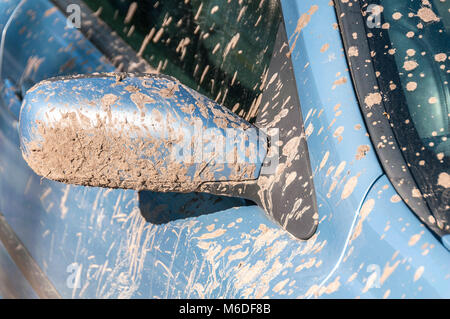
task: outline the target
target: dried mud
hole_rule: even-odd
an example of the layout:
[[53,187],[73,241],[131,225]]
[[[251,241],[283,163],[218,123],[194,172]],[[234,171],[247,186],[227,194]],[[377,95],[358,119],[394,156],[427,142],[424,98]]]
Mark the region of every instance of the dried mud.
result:
[[[59,111],[60,115],[57,120],[49,120],[36,119],[32,127],[32,141],[23,141],[23,155],[28,164],[38,175],[61,182],[80,185],[166,192],[170,191],[187,192],[197,191],[204,182],[232,180],[231,181],[252,179],[255,174],[256,164],[235,162],[224,163],[216,159],[222,155],[215,151],[203,162],[187,163],[182,160],[172,160],[168,158],[174,148],[183,138],[183,132],[171,129],[169,119],[164,116],[155,108],[146,108],[146,104],[156,102],[153,98],[144,94],[145,90],[137,88],[130,95],[134,106],[141,120],[150,117],[157,122],[168,120],[168,134],[161,136],[148,129],[144,122],[135,124],[120,119],[120,112],[116,112],[116,103],[123,92],[119,91],[115,94],[107,93],[98,101],[92,101],[85,107],[54,110],[50,107],[45,108],[44,119],[49,118],[49,114]],[[213,115],[225,127],[236,126],[227,115],[203,103],[200,113]],[[167,98],[180,90],[177,82],[176,86],[162,89],[160,95]],[[46,87],[43,94],[41,89],[35,93],[49,95],[51,91]],[[185,112],[181,106],[182,114],[190,115],[187,107]],[[55,85],[50,82],[44,82],[44,85]],[[194,135],[192,139],[196,141],[199,137]],[[92,110],[97,117],[92,119]],[[124,88],[129,92],[130,84]]]

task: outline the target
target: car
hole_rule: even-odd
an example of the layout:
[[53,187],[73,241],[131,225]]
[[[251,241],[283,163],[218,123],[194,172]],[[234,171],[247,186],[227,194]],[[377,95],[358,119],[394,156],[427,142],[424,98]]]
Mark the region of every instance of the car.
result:
[[[1,43],[0,48],[0,297],[5,298],[450,298],[450,290],[448,71],[448,12],[445,1],[295,0],[291,1],[161,1],[0,0]],[[98,172],[109,166],[119,173],[109,155],[103,168],[90,162],[101,148],[89,143],[77,145],[78,134],[72,139],[64,139],[64,129],[55,135],[51,156],[32,162],[30,154],[42,147],[28,144],[39,134],[38,123],[45,132],[58,119],[41,117],[39,111],[83,106],[100,116],[125,116],[129,102],[101,109],[101,97],[106,93],[129,97],[120,88],[123,83],[150,91],[157,85],[179,86],[185,100],[173,104],[165,94],[159,104],[175,109],[193,96],[248,129],[253,128],[268,141],[263,151],[273,155],[269,164],[259,162],[253,176],[216,178],[212,186],[154,189],[145,184],[114,183],[110,170],[105,176],[107,182],[70,175],[73,160],[67,153],[88,152],[80,165]],[[136,109],[127,124],[143,125]],[[49,168],[57,153],[60,166],[58,173]],[[124,166],[136,163],[125,153]],[[90,93],[94,98],[80,103]],[[143,113],[145,121],[155,120]]]

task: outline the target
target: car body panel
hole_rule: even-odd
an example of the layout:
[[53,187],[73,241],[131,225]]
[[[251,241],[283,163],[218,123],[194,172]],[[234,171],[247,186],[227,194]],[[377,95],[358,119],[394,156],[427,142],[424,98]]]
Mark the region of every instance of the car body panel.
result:
[[[63,298],[178,298],[260,297],[283,298],[339,296],[349,298],[360,296],[370,273],[360,274],[348,285],[340,273],[346,274],[370,259],[375,264],[386,265],[393,253],[379,254],[385,247],[396,247],[396,235],[372,242],[360,241],[352,250],[350,240],[356,229],[360,208],[373,184],[377,185],[383,173],[370,143],[351,83],[339,33],[333,26],[336,21],[334,9],[327,0],[315,1],[282,1],[284,16],[305,126],[319,209],[319,226],[315,235],[307,241],[296,240],[274,223],[256,206],[248,206],[240,199],[203,194],[140,193],[130,190],[116,190],[67,185],[44,179],[34,174],[24,161],[19,148],[16,123],[10,112],[0,108],[0,211]],[[28,12],[51,12],[30,20],[22,13],[8,32],[6,50],[21,42],[23,46],[17,61],[11,58],[7,64],[16,65],[8,76],[17,85],[29,56],[47,57],[34,72],[34,81],[66,72],[85,73],[113,69],[76,29],[64,29],[65,17],[46,0],[26,2]],[[417,292],[417,282],[407,281],[401,287],[396,271],[383,282],[383,289],[400,289],[406,297],[448,296],[450,289],[433,289],[433,279],[445,278],[443,269],[435,266],[449,261],[441,250],[436,248],[430,250],[427,269],[440,270],[435,276],[422,275],[420,279],[421,290]],[[421,224],[407,208],[398,204],[401,215],[412,214],[404,237],[416,232]],[[371,239],[381,226],[365,222],[360,239]],[[162,223],[149,223],[142,215],[143,209],[169,218]],[[59,40],[52,50],[37,52],[47,47],[35,45],[51,37]],[[391,206],[375,205],[370,217],[389,214]],[[39,30],[40,41],[19,31],[25,26],[30,30]],[[18,1],[3,2],[1,12],[9,12]],[[391,193],[383,192],[376,201],[389,203]],[[402,223],[392,223],[389,233],[401,232]],[[298,30],[298,20],[310,16],[308,25]],[[403,264],[414,269],[420,261],[418,257]],[[431,243],[427,228],[419,228],[424,230],[422,237]],[[67,53],[63,60],[52,57],[59,52]],[[72,61],[70,70],[59,69],[68,61]],[[76,50],[78,41],[87,47],[83,50]],[[1,14],[0,24],[4,25],[7,14]],[[344,258],[350,248],[353,252],[350,258]],[[8,38],[16,38],[16,42],[8,42]],[[27,47],[27,38],[34,42]],[[79,282],[74,279],[79,270]]]
[[[342,287],[328,297],[341,298],[355,291],[361,291],[357,296],[364,298],[450,298],[450,255],[448,251],[441,243],[407,207],[398,194],[386,176],[382,176],[373,186],[367,196],[357,222],[342,264],[330,282],[334,281],[339,276]],[[362,276],[365,280],[357,279]]]

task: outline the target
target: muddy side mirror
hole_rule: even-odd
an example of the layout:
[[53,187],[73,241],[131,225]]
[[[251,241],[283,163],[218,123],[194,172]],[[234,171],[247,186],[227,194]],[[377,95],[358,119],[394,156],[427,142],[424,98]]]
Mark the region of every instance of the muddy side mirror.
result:
[[[21,107],[19,125],[22,154],[27,163],[38,175],[61,182],[80,185],[166,192],[203,192],[249,199],[253,201],[285,229],[297,238],[307,239],[313,235],[317,226],[317,210],[311,183],[301,177],[295,178],[299,174],[309,174],[310,168],[298,105],[284,111],[273,108],[263,113],[267,118],[263,118],[261,122],[272,123],[282,122],[288,133],[280,135],[266,133],[210,99],[185,86],[175,79],[164,75],[109,73],[92,75],[80,75],[53,78],[40,82],[28,90]],[[292,117],[279,117],[278,113],[292,113]],[[268,126],[268,131],[279,131]]]
[[98,75],[55,78],[40,82],[27,92],[22,107],[20,117],[20,131],[23,156],[29,165],[37,174],[53,180],[74,184],[93,186],[142,190],[187,192],[198,191],[204,182],[256,180],[267,152],[267,138],[265,134],[230,111],[168,76],[158,75],[102,74]]

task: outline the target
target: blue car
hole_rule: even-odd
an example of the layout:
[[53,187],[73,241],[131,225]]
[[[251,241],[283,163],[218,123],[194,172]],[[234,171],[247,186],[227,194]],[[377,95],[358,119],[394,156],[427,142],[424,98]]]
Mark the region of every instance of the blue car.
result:
[[437,0],[388,1],[382,0],[205,1],[0,0],[0,298],[425,298],[450,298],[450,147],[449,100],[450,44],[448,2]]

